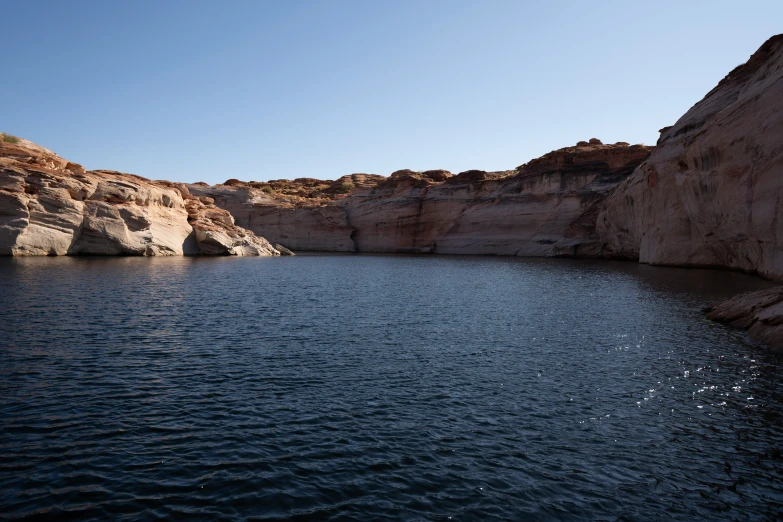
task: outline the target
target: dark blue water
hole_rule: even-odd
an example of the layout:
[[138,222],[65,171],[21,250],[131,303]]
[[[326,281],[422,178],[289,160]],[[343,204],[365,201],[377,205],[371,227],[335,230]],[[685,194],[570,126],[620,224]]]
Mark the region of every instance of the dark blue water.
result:
[[0,259],[0,518],[104,520],[198,519],[211,520],[569,520],[720,520],[775,519],[783,510],[783,360],[737,332],[704,319],[700,309],[718,298],[765,285],[752,277],[724,272],[653,268],[633,264],[491,258],[375,256],[304,256],[293,258],[202,259],[86,258]]

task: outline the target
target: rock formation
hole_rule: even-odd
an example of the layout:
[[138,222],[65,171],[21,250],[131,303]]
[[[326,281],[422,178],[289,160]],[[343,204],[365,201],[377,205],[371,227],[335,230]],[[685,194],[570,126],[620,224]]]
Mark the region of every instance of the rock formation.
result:
[[154,182],[138,176],[110,171],[90,171],[26,140],[17,140],[13,143],[0,142],[0,255],[193,255],[197,254],[240,255],[280,255],[266,240],[234,225],[233,219],[227,211],[215,207],[211,200],[190,195],[185,187],[165,182]]
[[778,349],[783,349],[783,286],[775,288],[742,294],[716,305],[709,310],[708,318],[734,326],[748,331],[751,336]]
[[[231,181],[215,187],[189,184],[188,190],[194,194],[213,198],[219,206],[230,211],[240,225],[293,250],[518,255],[597,255],[601,250],[595,234],[595,217],[604,198],[650,154],[651,147],[621,143],[606,145],[594,139],[555,151],[510,171],[488,172],[473,170],[454,175],[444,170],[417,172],[401,169],[389,177],[355,174],[333,182],[323,182],[323,189],[313,191],[311,180],[277,181],[267,185]],[[347,195],[335,189],[348,186]]]
[[355,251],[350,237],[353,230],[346,220],[345,213],[341,208],[332,205],[333,201],[329,199],[313,198],[311,203],[302,203],[302,196],[288,197],[277,193],[273,196],[259,189],[245,184],[239,185],[219,185],[212,187],[204,185],[188,185],[187,188],[193,195],[212,197],[217,205],[229,211],[234,217],[239,225],[261,235],[261,229],[269,232],[267,237],[271,242],[281,244],[294,251],[324,251],[347,252]]
[[769,278],[783,279],[783,34],[770,39],[744,64],[735,69],[671,127],[663,129],[655,151],[607,200],[598,218],[598,231],[605,245],[604,255],[638,260],[644,263],[661,265],[723,267],[758,273]]
[[[783,34],[771,38],[744,64],[737,67],[671,127],[663,129],[655,151],[605,202],[596,224],[606,256],[636,259],[644,263],[663,265],[721,267],[757,273],[770,279],[783,280]],[[742,295],[718,305],[710,317],[747,328],[752,336],[764,341],[781,343],[780,305],[766,305],[774,292]]]

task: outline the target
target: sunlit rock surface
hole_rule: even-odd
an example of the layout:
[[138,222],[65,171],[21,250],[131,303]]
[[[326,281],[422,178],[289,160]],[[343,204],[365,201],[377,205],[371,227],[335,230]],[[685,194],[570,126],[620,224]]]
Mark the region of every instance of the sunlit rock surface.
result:
[[188,194],[184,186],[163,182],[155,182],[133,175],[110,171],[90,171],[26,140],[19,140],[15,143],[0,142],[0,255],[193,255],[197,254],[232,255],[278,255],[277,251],[265,240],[234,225],[231,216],[227,212]]
[[[622,143],[605,145],[595,139],[555,151],[512,170],[500,172],[468,171],[455,175],[442,170],[420,172],[400,170],[387,177],[359,174],[324,183],[324,189],[315,193],[300,180],[274,182],[276,189],[267,184],[243,183],[234,180],[212,187],[201,184],[187,186],[191,193],[214,198],[217,205],[230,211],[239,225],[293,250],[518,255],[546,256],[559,255],[599,255],[600,249],[595,232],[595,220],[600,202],[651,153],[652,147]],[[344,186],[344,194],[333,190]]]
[[665,265],[722,267],[755,272],[770,278],[783,279],[783,103],[783,34],[770,39],[744,64],[735,69],[671,127],[663,129],[656,150],[606,201],[596,224],[605,247],[604,255],[638,260],[644,263]]

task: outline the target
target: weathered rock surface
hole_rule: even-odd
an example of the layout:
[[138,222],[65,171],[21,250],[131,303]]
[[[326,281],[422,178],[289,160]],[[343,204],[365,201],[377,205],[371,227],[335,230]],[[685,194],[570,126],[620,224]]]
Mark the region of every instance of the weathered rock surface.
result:
[[278,243],[277,242],[274,246],[275,249],[279,251],[281,255],[286,256],[295,256],[295,253],[286,247]]
[[280,243],[295,251],[323,251],[350,252],[354,251],[354,244],[350,237],[353,231],[342,208],[334,206],[332,200],[317,200],[312,204],[308,205],[298,202],[299,195],[292,201],[287,198],[278,199],[260,190],[247,185],[218,185],[213,187],[198,185],[188,185],[188,190],[194,195],[212,197],[219,207],[227,210],[232,214],[239,225],[263,236],[262,230],[269,233],[266,237],[274,243]]
[[262,256],[281,254],[265,238],[257,236],[252,232],[235,225],[233,216],[226,210],[216,207],[213,199],[206,197],[197,197],[188,193],[186,188],[182,186],[181,191],[185,200],[185,208],[188,214],[188,221],[192,227],[195,235],[195,239],[202,254],[211,255]]
[[716,305],[709,311],[708,318],[745,330],[753,337],[778,349],[783,349],[783,286],[770,289],[741,294]]
[[735,69],[670,128],[663,129],[656,150],[605,202],[597,223],[606,256],[636,259],[644,263],[664,265],[722,267],[754,272],[773,279],[783,279],[783,34],[769,40],[744,64]]
[[216,186],[188,185],[192,194],[214,198],[217,205],[230,211],[240,225],[296,251],[418,252],[423,253],[520,255],[599,255],[601,250],[595,231],[595,219],[601,201],[649,155],[653,148],[625,143],[606,145],[594,139],[547,154],[513,170],[500,172],[468,171],[455,175],[443,170],[420,172],[401,170],[386,178],[375,175],[355,175],[326,183],[329,187],[351,185],[349,194],[337,194],[331,199],[301,197],[302,180],[294,180],[289,191],[282,180],[275,181],[278,187],[273,194],[250,183],[234,182]]
[[198,254],[243,255],[278,255],[277,251],[262,238],[235,226],[229,213],[188,194],[185,187],[165,182],[155,182],[137,176],[110,171],[90,171],[26,140],[20,140],[16,143],[0,143],[0,255],[193,255]]

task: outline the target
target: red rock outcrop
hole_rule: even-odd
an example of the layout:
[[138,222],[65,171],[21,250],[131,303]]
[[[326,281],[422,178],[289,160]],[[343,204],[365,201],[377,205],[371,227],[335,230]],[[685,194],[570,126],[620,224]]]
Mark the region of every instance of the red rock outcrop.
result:
[[594,138],[576,146],[560,149],[512,170],[499,172],[472,170],[455,175],[443,170],[424,171],[400,170],[388,177],[357,175],[332,182],[322,182],[324,186],[351,185],[349,193],[328,199],[321,197],[322,190],[313,198],[302,198],[301,180],[295,180],[284,187],[278,179],[275,195],[250,183],[211,187],[189,185],[192,194],[213,197],[218,205],[230,211],[240,225],[294,250],[381,252],[401,252],[551,256],[556,255],[598,255],[601,248],[593,231],[599,203],[651,153],[651,147],[621,143],[606,146]]
[[188,194],[186,187],[166,182],[154,182],[138,176],[111,171],[90,171],[26,140],[15,140],[14,144],[0,141],[0,255],[191,255],[200,254],[255,255],[278,255],[277,251],[262,238],[235,226],[229,213]]

